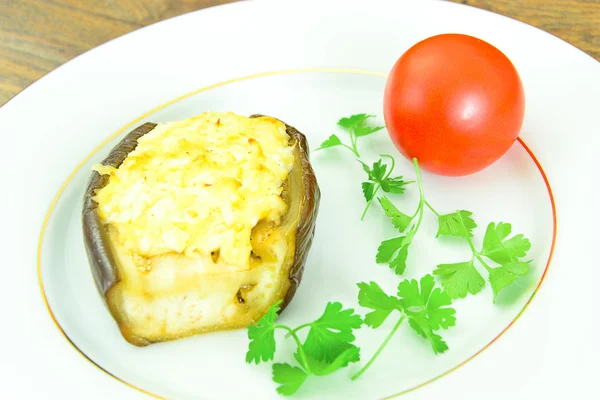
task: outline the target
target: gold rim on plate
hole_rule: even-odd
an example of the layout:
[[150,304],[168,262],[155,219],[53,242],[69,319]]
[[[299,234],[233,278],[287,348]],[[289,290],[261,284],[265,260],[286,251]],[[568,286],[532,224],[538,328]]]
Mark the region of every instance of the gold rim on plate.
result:
[[[128,123],[106,139],[81,161],[69,175],[54,197],[44,219],[39,238],[37,260],[37,271],[38,281],[43,301],[52,320],[60,332],[79,354],[104,373],[133,389],[158,399],[167,399],[163,397],[145,390],[130,383],[106,370],[83,352],[64,331],[55,316],[48,302],[43,283],[41,262],[42,258],[42,248],[45,232],[52,213],[60,197],[75,175],[91,157],[118,136],[148,116],[166,107],[197,94],[203,92],[230,84],[257,78],[298,73],[320,72],[325,73],[340,73],[375,76],[386,78],[387,74],[378,72],[345,68],[304,68],[300,69],[287,69],[253,74],[220,82],[197,89],[166,102],[152,109]],[[532,151],[521,138],[516,139],[528,154],[538,169],[547,189],[552,210],[553,228],[551,246],[547,262],[541,278],[534,291],[524,306],[513,320],[490,342],[474,354],[454,367],[443,373],[420,384],[383,399],[391,399],[407,394],[425,386],[453,372],[475,358],[499,339],[508,329],[512,327],[525,311],[539,290],[548,272],[555,248],[557,233],[557,215],[554,197],[549,180],[540,163]]]

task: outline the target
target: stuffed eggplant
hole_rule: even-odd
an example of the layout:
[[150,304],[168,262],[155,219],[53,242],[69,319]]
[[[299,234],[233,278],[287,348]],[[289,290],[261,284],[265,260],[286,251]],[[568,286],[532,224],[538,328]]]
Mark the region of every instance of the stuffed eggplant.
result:
[[94,170],[84,196],[82,220],[86,250],[96,284],[125,339],[136,346],[181,338],[205,332],[246,327],[261,318],[275,301],[283,300],[283,308],[290,302],[300,282],[305,262],[312,243],[320,197],[320,192],[309,158],[308,144],[303,134],[275,118],[258,115],[247,117],[229,113],[208,112],[186,120],[161,124],[146,123],[129,133]]

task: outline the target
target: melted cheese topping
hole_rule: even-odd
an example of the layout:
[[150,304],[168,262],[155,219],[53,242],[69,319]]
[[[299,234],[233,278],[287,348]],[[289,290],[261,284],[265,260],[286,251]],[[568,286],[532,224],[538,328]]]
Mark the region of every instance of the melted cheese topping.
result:
[[100,217],[114,228],[117,240],[127,252],[147,258],[173,253],[208,256],[218,251],[220,263],[242,270],[250,268],[251,230],[261,219],[279,224],[281,218],[287,211],[287,205],[281,196],[282,187],[293,165],[292,149],[283,123],[271,118],[249,118],[230,113],[204,113],[198,116],[182,121],[160,124],[138,140],[138,146],[127,157],[118,169],[100,165],[94,167],[97,172],[110,176],[109,183],[97,192],[95,199],[98,203]]

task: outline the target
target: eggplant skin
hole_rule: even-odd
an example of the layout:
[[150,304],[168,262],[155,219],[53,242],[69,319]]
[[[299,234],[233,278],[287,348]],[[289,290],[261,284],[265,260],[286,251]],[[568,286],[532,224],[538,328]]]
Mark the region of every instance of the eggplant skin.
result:
[[[310,162],[310,151],[306,136],[293,127],[282,121],[286,127],[286,131],[291,138],[296,142],[300,152],[303,189],[298,195],[302,197],[302,205],[299,222],[296,232],[296,239],[294,256],[294,260],[289,273],[290,286],[282,302],[280,312],[284,310],[289,304],[294,296],[302,278],[306,261],[313,241],[318,214],[321,195],[316,176]],[[265,115],[257,114],[252,114],[250,118],[261,117]]]
[[[316,176],[309,160],[309,147],[306,137],[296,129],[282,121],[277,120],[284,123],[291,142],[296,145],[294,166],[291,171],[282,197],[290,203],[290,210],[280,225],[293,228],[284,236],[289,237],[288,243],[292,244],[293,252],[289,251],[282,268],[289,268],[287,288],[283,287],[276,300],[283,300],[281,307],[283,311],[292,300],[301,282],[308,254],[312,245],[318,214],[321,195]],[[143,346],[156,342],[175,339],[204,332],[200,331],[188,334],[162,338],[149,338],[131,331],[117,311],[111,305],[109,293],[121,280],[116,262],[118,256],[110,242],[109,227],[100,217],[97,203],[94,199],[96,192],[108,184],[109,177],[93,171],[84,195],[82,218],[84,242],[92,274],[98,290],[120,328],[125,339],[136,346]],[[153,123],[145,123],[127,134],[110,152],[102,162],[103,165],[118,168],[126,158],[128,154],[136,148],[138,139],[158,126]],[[250,314],[244,325],[233,325],[221,329],[241,328],[257,321],[268,310],[264,309],[261,315]],[[274,118],[254,113],[250,118],[264,117]],[[296,210],[292,213],[292,204],[297,205]]]
[[[105,296],[107,291],[115,285],[119,280],[118,274],[115,262],[115,257],[109,245],[108,231],[98,212],[98,203],[92,199],[97,191],[108,184],[109,177],[93,171],[84,196],[82,217],[84,241],[87,255],[96,285],[101,294]],[[154,129],[157,125],[153,123],[145,123],[129,133],[116,145],[102,162],[103,165],[110,166],[117,168],[123,163],[129,153],[137,148],[137,140],[144,135]]]

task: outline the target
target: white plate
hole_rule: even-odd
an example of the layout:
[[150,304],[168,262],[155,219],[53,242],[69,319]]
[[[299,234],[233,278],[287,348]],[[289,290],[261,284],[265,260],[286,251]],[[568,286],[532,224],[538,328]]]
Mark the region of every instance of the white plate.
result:
[[[41,276],[50,307],[60,326],[80,350],[99,366],[130,384],[162,397],[175,398],[234,398],[249,394],[259,399],[277,398],[267,369],[245,364],[246,330],[206,335],[138,349],[125,342],[95,289],[83,247],[72,244],[82,243],[81,200],[93,165],[103,159],[120,135],[98,151],[77,170],[49,215],[49,222],[42,241]],[[459,324],[446,335],[453,350],[438,357],[405,326],[372,370],[353,385],[346,383],[348,372],[310,384],[296,396],[303,399],[316,394],[331,399],[385,397],[412,389],[459,365],[485,347],[507,328],[524,307],[539,283],[548,263],[554,232],[553,210],[547,186],[534,161],[518,142],[501,161],[478,175],[453,180],[423,173],[428,200],[443,213],[452,213],[458,206],[471,210],[478,221],[514,221],[513,228],[525,234],[534,244],[527,256],[534,259],[534,270],[511,296],[501,296],[497,306],[492,306],[490,285],[478,298],[456,302]],[[364,222],[359,219],[365,203],[360,190],[364,175],[363,168],[343,151],[313,153],[312,161],[322,192],[317,231],[302,283],[282,322],[295,326],[318,317],[327,301],[339,301],[348,307],[356,307],[357,282],[374,280],[391,294],[400,280],[384,265],[377,265],[374,257],[380,242],[398,235],[379,207],[373,207]],[[255,110],[290,121],[306,134],[313,148],[327,138],[340,116],[380,110],[384,77],[337,71],[321,72],[308,70],[253,78],[212,88],[165,106],[138,122],[179,120],[192,116],[200,110],[237,111],[249,116]],[[418,279],[438,264],[469,260],[467,242],[435,239],[437,224],[433,215],[428,215],[411,251],[405,276]],[[376,161],[381,153],[395,152],[389,138],[384,132],[361,140],[361,159]],[[364,359],[374,352],[394,323],[391,317],[388,325],[374,332],[364,328],[358,333]],[[418,201],[418,191],[414,185],[406,196],[391,196],[399,207],[411,212]],[[396,172],[415,176],[410,163],[399,156]],[[226,385],[226,377],[234,370],[239,385]],[[293,104],[281,100],[282,90],[293,94]],[[411,363],[396,363],[398,357],[410,359]],[[483,234],[486,224],[477,231]],[[323,104],[329,105],[324,113]]]
[[[533,160],[519,143],[499,163],[472,177],[453,179],[424,174],[427,196],[447,213],[459,206],[474,211],[481,232],[488,221],[507,220],[533,241],[534,274],[514,302],[492,307],[490,291],[456,302],[458,324],[445,334],[451,349],[442,356],[433,356],[425,344],[403,328],[371,369],[354,384],[347,380],[356,365],[333,376],[307,381],[297,398],[378,398],[406,391],[455,369],[452,373],[407,394],[407,398],[428,399],[438,395],[466,398],[528,398],[562,394],[585,398],[595,392],[593,374],[599,354],[594,344],[595,319],[594,290],[599,274],[593,256],[595,226],[600,222],[592,206],[597,203],[594,156],[599,146],[597,108],[600,97],[600,67],[596,61],[554,37],[520,23],[470,8],[442,2],[342,1],[260,1],[219,7],[169,20],[135,32],[91,51],[53,72],[0,109],[0,122],[7,150],[0,163],[5,175],[1,203],[5,284],[0,295],[4,320],[0,338],[7,346],[0,359],[3,392],[16,397],[147,398],[108,374],[150,393],[171,398],[276,398],[268,367],[244,364],[245,331],[219,333],[137,349],[124,343],[94,289],[82,246],[79,216],[82,192],[92,163],[101,159],[115,142],[105,143],[107,137],[147,120],[163,121],[191,116],[207,109],[273,114],[305,132],[313,148],[334,130],[336,119],[359,111],[381,115],[381,95],[386,73],[401,52],[425,37],[448,31],[472,34],[496,45],[512,59],[524,81],[528,108],[521,136],[539,160],[555,193],[559,226],[556,251],[542,287],[522,317],[499,340],[493,341],[520,313],[545,273],[553,237],[552,207],[546,184]],[[319,314],[328,300],[338,300],[364,314],[356,303],[356,281],[375,280],[391,291],[399,279],[373,260],[377,244],[394,233],[376,206],[362,223],[358,218],[365,201],[360,196],[361,169],[348,155],[334,151],[313,154],[313,161],[324,196],[317,234],[301,288],[282,320],[293,325]],[[434,240],[435,220],[427,219],[413,250],[407,276],[415,278],[431,271],[436,262],[458,261],[465,250],[462,246],[442,246]],[[391,326],[374,331],[363,327],[358,336],[365,361]],[[364,159],[374,160],[380,152],[394,152],[385,132],[366,139]],[[40,238],[39,268],[50,311],[41,297],[34,252]],[[399,174],[415,177],[409,163],[397,155]],[[405,207],[414,207],[415,187],[397,201]],[[479,357],[460,366],[492,342]],[[107,374],[79,355],[83,352]],[[57,326],[67,334],[78,351],[65,338]]]

